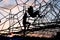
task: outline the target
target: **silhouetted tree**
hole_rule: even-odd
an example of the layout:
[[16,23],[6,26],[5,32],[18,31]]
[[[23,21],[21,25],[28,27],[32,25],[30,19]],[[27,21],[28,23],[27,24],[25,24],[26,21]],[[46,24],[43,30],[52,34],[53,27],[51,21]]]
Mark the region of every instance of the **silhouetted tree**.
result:
[[[23,22],[24,30],[24,34],[25,36],[26,28],[29,28],[30,24],[30,23],[26,21],[28,16],[27,17],[27,13],[25,13],[23,17]],[[28,25],[27,26],[27,24],[28,24]]]
[[33,11],[33,7],[31,5],[28,9],[28,12],[30,16],[34,18],[35,17],[38,15],[38,17],[42,18],[41,17],[43,16],[40,16],[39,11],[40,10],[38,10],[34,12]]
[[33,7],[31,5],[28,9],[28,12],[30,16],[33,16]]

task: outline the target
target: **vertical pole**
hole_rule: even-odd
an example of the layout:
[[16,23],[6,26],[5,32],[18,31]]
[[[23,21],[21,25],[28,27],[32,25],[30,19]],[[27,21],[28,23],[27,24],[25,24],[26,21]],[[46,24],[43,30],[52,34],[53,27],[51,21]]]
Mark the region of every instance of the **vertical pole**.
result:
[[11,27],[10,22],[10,15],[11,17],[10,13],[11,15],[11,11],[10,9],[9,17],[8,21],[9,19],[9,34],[10,32],[10,25]]
[[[26,28],[24,26],[23,36],[25,37]],[[23,13],[25,13],[24,10],[25,10],[25,6],[23,6]]]

